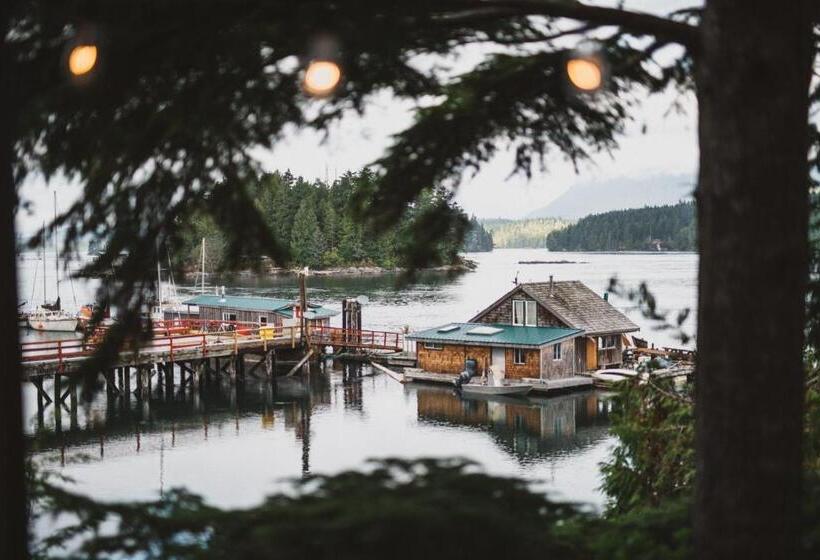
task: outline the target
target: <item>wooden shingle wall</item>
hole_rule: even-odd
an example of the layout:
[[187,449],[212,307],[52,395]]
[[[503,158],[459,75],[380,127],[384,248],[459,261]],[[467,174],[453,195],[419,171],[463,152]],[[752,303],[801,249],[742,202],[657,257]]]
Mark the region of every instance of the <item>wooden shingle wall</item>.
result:
[[485,323],[508,324],[512,324],[512,305],[513,300],[536,301],[536,326],[551,326],[566,327],[567,325],[561,321],[535,300],[524,293],[520,289],[505,298],[492,308],[483,316],[478,319],[478,322]]
[[465,360],[471,358],[477,360],[477,371],[480,375],[490,362],[490,349],[486,347],[464,345],[444,344],[442,350],[429,350],[424,342],[419,341],[417,345],[417,352],[418,366],[423,370],[435,373],[445,373],[458,374],[464,370]]
[[506,359],[505,368],[505,377],[512,379],[520,379],[525,377],[536,378],[539,376],[540,363],[539,362],[539,350],[524,350],[525,364],[514,364],[514,358],[515,350],[511,348],[507,348],[505,354]]
[[573,376],[577,372],[576,367],[575,338],[557,343],[561,345],[561,360],[553,360],[553,345],[548,345],[541,348],[541,364],[540,377],[543,379],[558,379]]

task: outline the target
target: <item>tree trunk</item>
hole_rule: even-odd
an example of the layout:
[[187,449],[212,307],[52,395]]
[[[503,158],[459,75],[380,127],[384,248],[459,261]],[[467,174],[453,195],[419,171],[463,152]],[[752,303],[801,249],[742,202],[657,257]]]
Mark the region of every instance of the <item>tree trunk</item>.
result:
[[12,86],[14,82],[8,51],[4,43],[10,6],[10,1],[0,11],[0,27],[3,35],[0,39],[0,255],[2,259],[0,266],[0,285],[6,286],[0,290],[0,386],[0,502],[2,509],[0,516],[0,558],[23,559],[28,558],[26,504],[23,463],[24,459],[24,446],[22,430],[21,381],[20,372],[20,353],[16,312],[17,308],[17,277],[16,273],[14,213],[16,208],[16,194],[12,174],[12,148],[11,143],[13,108]]
[[794,558],[798,556],[799,538],[802,415],[804,378],[802,360],[805,296],[808,267],[807,231],[808,213],[808,89],[812,53],[809,0],[796,0],[775,5],[767,0],[709,0],[706,4],[696,67],[699,114],[700,168],[697,194],[700,259],[698,319],[697,438],[696,557],[700,559],[753,558]]

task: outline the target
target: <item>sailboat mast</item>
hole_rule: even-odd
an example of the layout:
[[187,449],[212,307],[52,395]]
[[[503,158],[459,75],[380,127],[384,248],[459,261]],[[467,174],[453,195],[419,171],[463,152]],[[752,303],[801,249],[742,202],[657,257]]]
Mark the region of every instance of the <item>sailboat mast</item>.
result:
[[159,310],[160,313],[163,313],[162,288],[161,285],[161,270],[159,256],[159,245],[157,248],[157,294]]
[[57,298],[59,301],[60,295],[60,288],[59,267],[58,246],[56,226],[57,214],[57,202],[56,189],[53,193],[54,207],[54,223],[52,226],[52,240],[54,244],[55,256],[55,268],[56,288]]
[[201,246],[201,293],[204,294],[205,292],[205,239],[203,236]]
[[43,275],[43,303],[47,303],[47,298],[46,259],[46,235],[45,237],[46,224],[44,220],[43,225],[43,233],[41,250],[44,270]]

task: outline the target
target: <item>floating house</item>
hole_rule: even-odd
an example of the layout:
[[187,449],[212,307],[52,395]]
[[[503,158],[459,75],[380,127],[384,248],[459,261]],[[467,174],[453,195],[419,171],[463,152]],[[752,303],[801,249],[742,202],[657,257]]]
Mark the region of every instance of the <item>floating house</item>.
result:
[[[291,326],[297,324],[299,315],[298,311],[299,305],[291,300],[262,297],[211,295],[202,294],[184,301],[183,305],[188,306],[188,316],[198,316],[200,320],[230,322],[253,323],[263,326]],[[308,303],[305,316],[310,326],[329,326],[330,318],[338,314],[338,312],[315,304]],[[192,306],[198,307],[198,313],[192,311]]]
[[495,379],[531,379],[552,380],[571,377],[587,371],[621,365],[625,334],[640,330],[637,326],[607,301],[579,281],[553,282],[520,283],[465,323],[453,323],[408,335],[408,340],[416,340],[418,367],[427,372],[455,374],[465,370],[465,360],[474,359],[480,373],[491,372]]

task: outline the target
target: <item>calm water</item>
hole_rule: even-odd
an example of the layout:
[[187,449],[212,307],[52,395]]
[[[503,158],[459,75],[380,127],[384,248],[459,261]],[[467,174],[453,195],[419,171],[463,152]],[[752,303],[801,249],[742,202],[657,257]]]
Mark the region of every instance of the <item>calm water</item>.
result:
[[[283,481],[310,472],[330,473],[364,466],[369,457],[463,456],[479,462],[491,473],[527,477],[552,495],[601,507],[599,462],[607,458],[612,442],[607,430],[611,405],[604,393],[588,392],[555,397],[498,402],[461,399],[444,387],[417,385],[403,386],[365,366],[327,362],[314,367],[309,377],[276,384],[250,380],[238,390],[226,383],[209,385],[202,393],[182,392],[167,394],[155,386],[150,401],[108,400],[104,394],[74,414],[62,409],[58,430],[53,405],[38,419],[32,387],[26,385],[26,430],[33,456],[40,463],[73,479],[76,489],[105,500],[154,498],[168,488],[184,486],[221,506],[249,506],[282,487]],[[470,256],[480,263],[477,270],[451,280],[440,274],[424,274],[417,284],[398,289],[392,276],[331,278],[311,277],[309,298],[339,310],[341,297],[365,294],[370,300],[362,315],[366,328],[396,330],[406,325],[413,329],[466,319],[510,288],[517,273],[520,281],[579,279],[601,292],[613,275],[630,286],[646,279],[663,307],[674,310],[695,305],[697,257],[691,254],[552,254],[542,250],[503,250]],[[292,277],[257,278],[220,278],[229,293],[295,297],[296,290]],[[40,262],[32,257],[20,260],[20,293],[27,301],[33,286],[42,282]],[[627,301],[611,300],[643,328],[642,334],[658,344],[678,344],[666,334],[654,330]],[[95,284],[74,281],[78,303],[91,301]],[[576,264],[520,265],[518,260],[574,260]],[[70,304],[74,296],[64,282],[63,301]],[[181,294],[192,293],[180,285]]]

